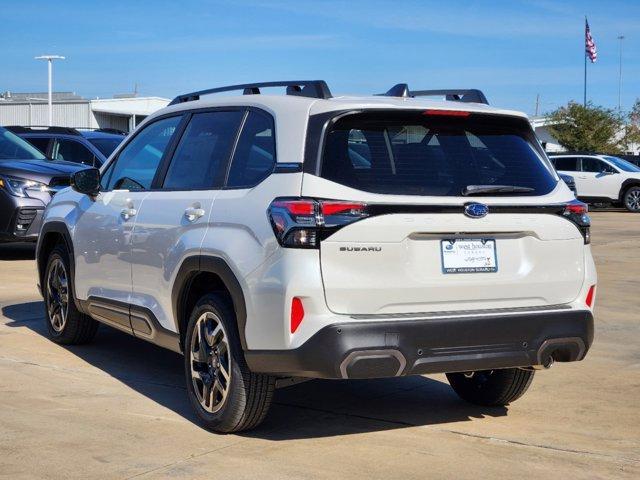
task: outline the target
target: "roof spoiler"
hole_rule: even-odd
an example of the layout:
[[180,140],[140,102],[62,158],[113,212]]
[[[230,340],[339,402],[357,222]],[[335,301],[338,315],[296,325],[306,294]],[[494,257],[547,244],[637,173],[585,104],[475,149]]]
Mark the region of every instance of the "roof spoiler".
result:
[[468,103],[490,104],[482,91],[477,89],[451,89],[429,90],[410,90],[407,83],[399,83],[390,88],[383,96],[411,98],[425,96],[444,96],[447,101],[456,101]]
[[244,95],[251,95],[260,94],[260,88],[279,87],[286,87],[286,94],[290,95],[307,97],[311,98],[326,99],[332,98],[332,95],[326,82],[322,80],[302,80],[298,81],[279,81],[232,85],[198,91],[177,96],[168,104],[171,105],[192,101],[199,100],[202,95],[214,94],[217,93],[242,90]]

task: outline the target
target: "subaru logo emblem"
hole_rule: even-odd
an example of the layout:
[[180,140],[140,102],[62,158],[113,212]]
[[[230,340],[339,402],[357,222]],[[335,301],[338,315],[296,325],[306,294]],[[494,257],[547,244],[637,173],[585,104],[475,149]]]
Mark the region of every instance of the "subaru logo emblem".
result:
[[474,203],[469,203],[465,204],[464,208],[464,212],[466,216],[473,218],[481,218],[487,215],[489,211],[488,205],[472,202]]

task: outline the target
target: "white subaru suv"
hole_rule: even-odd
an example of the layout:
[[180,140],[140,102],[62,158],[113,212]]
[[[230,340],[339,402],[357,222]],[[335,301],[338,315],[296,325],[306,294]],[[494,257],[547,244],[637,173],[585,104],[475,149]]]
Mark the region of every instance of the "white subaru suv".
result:
[[[537,368],[583,359],[593,340],[593,314],[596,274],[591,254],[587,209],[558,177],[523,114],[490,107],[480,90],[410,91],[406,84],[398,84],[383,95],[364,97],[333,97],[324,81],[286,81],[224,87],[178,96],[168,107],[147,118],[100,169],[88,169],[73,174],[72,187],[57,194],[47,208],[36,254],[49,334],[58,343],[73,344],[91,341],[99,322],[183,354],[188,397],[201,422],[213,431],[230,432],[256,427],[266,415],[276,386],[307,378],[354,379],[444,373],[461,398],[482,405],[504,405],[524,394]],[[268,87],[286,87],[286,95],[264,95]],[[209,95],[240,89],[242,96]]]
[[609,155],[583,154],[554,154],[549,157],[560,174],[570,175],[574,178],[576,189],[576,195],[580,200],[591,203],[605,202],[612,203],[616,206],[623,206],[631,212],[640,213],[640,167],[623,159]]

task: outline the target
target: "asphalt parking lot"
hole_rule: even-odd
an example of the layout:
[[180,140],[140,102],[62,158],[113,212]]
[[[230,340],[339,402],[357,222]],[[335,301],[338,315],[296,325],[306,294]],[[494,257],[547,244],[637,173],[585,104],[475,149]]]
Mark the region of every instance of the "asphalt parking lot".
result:
[[282,478],[450,478],[454,479],[505,478],[640,478],[640,216],[607,210],[593,213],[593,250],[599,274],[596,315],[596,341],[585,361],[571,364],[556,364],[551,370],[538,373],[528,394],[507,408],[478,408],[461,402],[441,376],[365,381],[312,381],[278,390],[269,417],[257,431],[238,435],[214,435],[198,427],[190,410],[184,388],[181,357],[103,326],[92,345],[64,348],[47,340],[41,299],[36,288],[32,246],[0,245],[0,478],[8,478]]

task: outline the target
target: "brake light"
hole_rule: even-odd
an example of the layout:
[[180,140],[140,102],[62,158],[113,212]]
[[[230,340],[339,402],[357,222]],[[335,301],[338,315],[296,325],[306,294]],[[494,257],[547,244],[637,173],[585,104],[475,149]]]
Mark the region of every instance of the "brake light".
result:
[[277,200],[272,203],[273,206],[285,208],[288,212],[294,215],[310,215],[314,214],[315,208],[315,202],[312,200],[287,200],[279,201]]
[[330,200],[319,200],[307,198],[277,198],[271,204],[268,210],[268,215],[278,242],[284,247],[295,248],[319,248],[319,242],[340,228],[368,216],[366,204],[361,202]]
[[465,117],[470,116],[471,112],[467,111],[451,110],[428,109],[423,112],[423,115],[442,116]]
[[588,307],[591,308],[593,304],[595,293],[595,291],[596,285],[592,285],[589,290],[586,297],[585,302]]
[[340,214],[348,214],[350,215],[363,213],[365,208],[366,208],[366,204],[359,202],[350,202],[328,201],[324,201],[320,203],[323,216],[328,216]]
[[291,333],[295,333],[302,321],[304,317],[304,308],[301,299],[295,296],[292,300],[291,310],[290,325],[290,329]]
[[577,200],[574,200],[564,205],[562,212],[562,215],[571,221],[576,225],[583,235],[585,244],[590,244],[590,218],[588,214],[588,205]]

